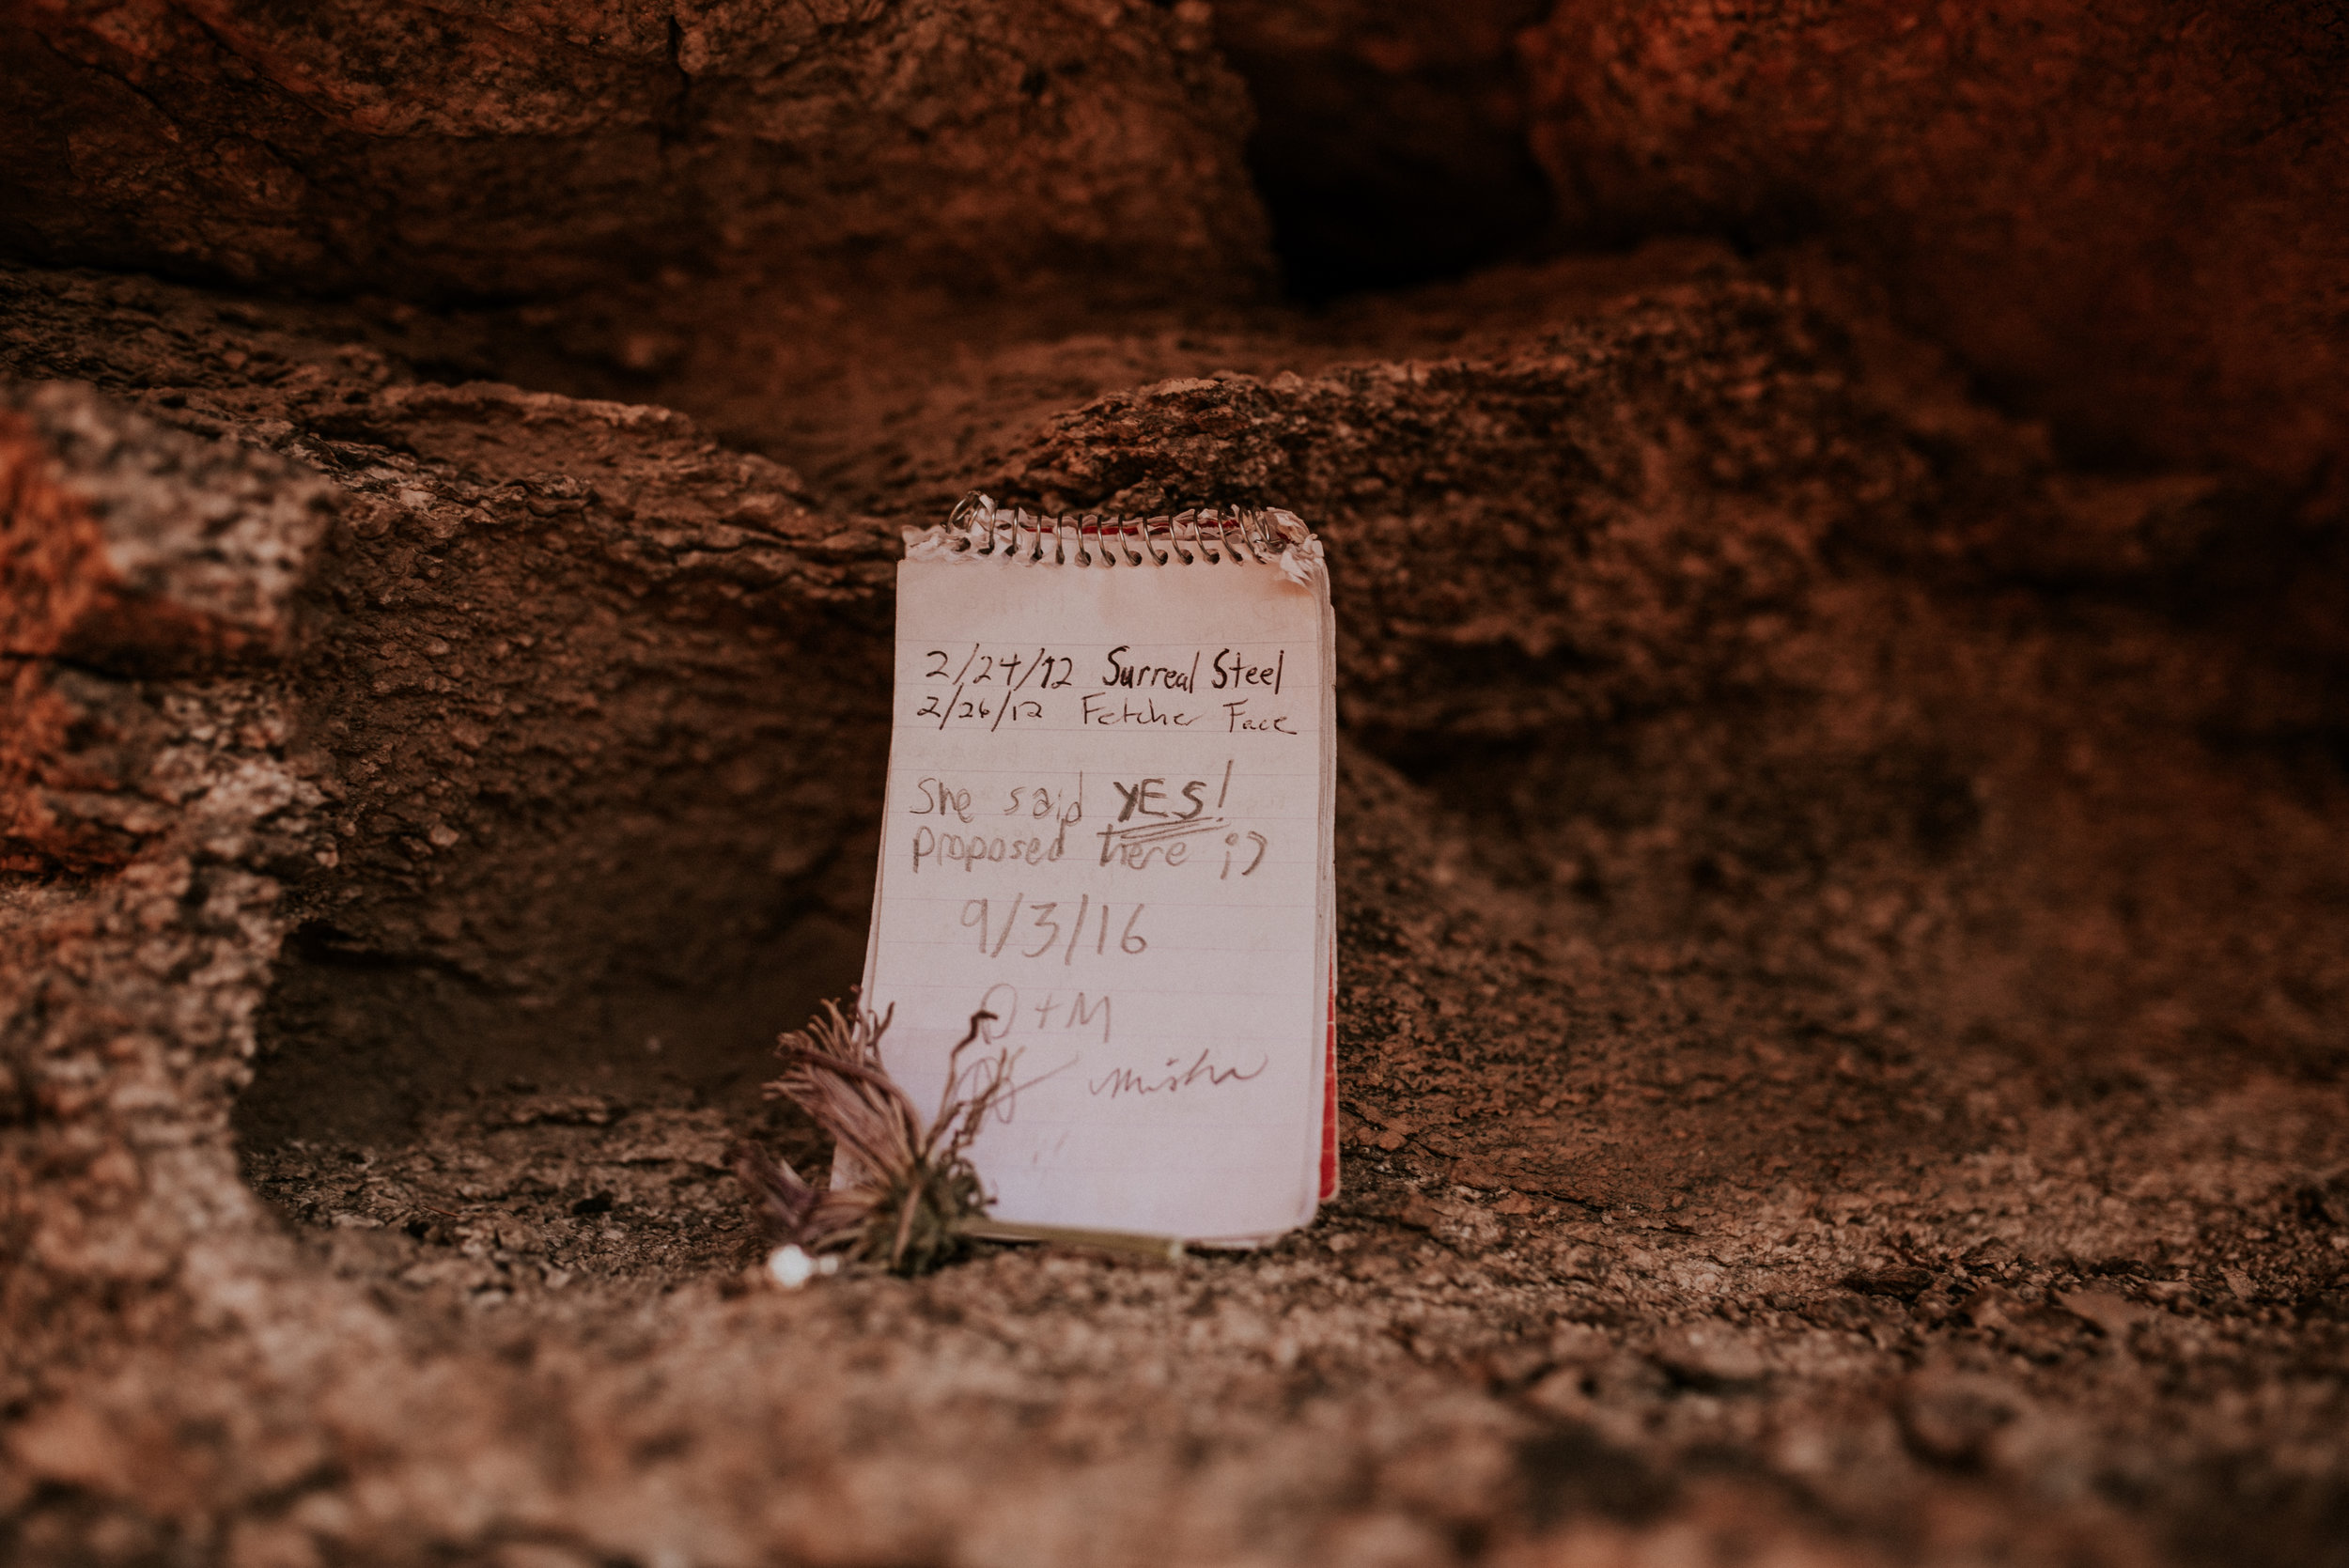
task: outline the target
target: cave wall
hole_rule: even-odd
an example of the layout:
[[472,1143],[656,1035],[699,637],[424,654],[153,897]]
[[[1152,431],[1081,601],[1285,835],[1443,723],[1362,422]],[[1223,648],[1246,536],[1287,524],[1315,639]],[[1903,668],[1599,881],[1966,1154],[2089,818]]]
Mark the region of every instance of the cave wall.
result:
[[[0,221],[14,254],[317,293],[368,292],[431,301],[562,299],[586,290],[741,272],[787,293],[874,283],[979,292],[1074,287],[1123,297],[1174,288],[1243,293],[1265,270],[1263,221],[1236,155],[1248,101],[1190,23],[1149,5],[212,5],[24,0],[0,20],[1,121],[13,147]],[[650,329],[609,351],[645,369],[675,348]]]
[[[0,181],[0,1551],[32,1563],[1233,1561],[1549,1563],[1671,1552],[1821,1562],[2316,1562],[2341,1539],[2344,1192],[2342,566],[2326,478],[2339,442],[2326,13],[1885,13],[1495,5],[1443,21],[1384,5],[543,8],[16,4],[0,14],[0,122],[30,150]],[[1159,1267],[1006,1251],[931,1281],[770,1292],[723,1157],[739,1130],[822,1152],[755,1096],[765,1038],[854,974],[869,886],[894,536],[969,486],[1047,509],[1281,504],[1327,537],[1341,620],[1344,1202],[1267,1255]],[[1268,241],[1324,292],[1497,265],[1405,294],[1278,302]]]
[[1717,234],[1754,251],[1808,241],[1860,266],[1914,332],[1950,347],[1992,399],[2049,420],[2074,458],[2098,466],[2201,467],[2255,491],[2267,515],[2337,520],[2349,331],[2342,327],[2349,212],[2349,29],[2330,4],[1912,6],[1488,4],[1442,9],[1350,0],[1290,6],[1245,0],[1215,9],[1218,39],[1269,104],[1253,158],[1288,255],[1310,287],[1434,276],[1541,246],[1619,246],[1661,234]]
[[[1915,1524],[1990,1475],[2028,1478],[2061,1446],[2079,1476],[2201,1475],[2232,1442],[2320,1446],[2335,1412],[2316,1395],[2225,1428],[2170,1427],[2230,1378],[2298,1375],[2336,1313],[2326,1177],[2348,975],[2322,912],[2342,899],[2338,768],[2302,743],[2341,722],[2326,676],[2174,595],[2206,480],[2090,479],[1847,305],[1720,263],[1678,285],[1608,294],[1495,354],[1171,379],[1072,408],[988,460],[993,493],[1046,505],[1159,506],[1169,495],[1301,505],[1329,539],[1346,633],[1342,966],[1349,1197],[1324,1228],[1270,1256],[1170,1273],[1009,1256],[914,1289],[858,1281],[805,1304],[743,1286],[755,1246],[722,1171],[726,1128],[755,1125],[756,1037],[852,970],[879,742],[889,534],[662,411],[423,380],[314,311],[89,273],[9,271],[9,489],[17,699],[54,718],[10,732],[1,1197],[9,1255],[1,1505],[25,1559],[417,1560],[957,1560],[975,1539],[1035,1546],[1038,1518],[1071,1520],[1061,1560],[1221,1560],[1248,1548],[1341,1561],[1365,1537],[1429,1563],[1540,1550],[1597,1466],[1660,1479],[1727,1442],[1761,1466],[1758,1493],[1657,1503],[1665,1529],[1773,1517],[1793,1486],[1829,1522],[1773,1525],[1801,1548],[1906,1559],[1979,1541]],[[2105,1562],[2169,1561],[2161,1539],[2243,1504],[2208,1478],[2102,1538]],[[2159,1398],[2081,1312],[2165,1315],[2140,1345],[2178,1392]],[[2015,1482],[2016,1531],[2035,1551],[2095,1516]],[[146,646],[52,607],[130,602],[132,625],[248,627]],[[2084,584],[2043,543],[2092,523],[2112,543]],[[2278,1561],[2325,1532],[2324,1491],[2282,1510]],[[1858,1432],[1893,1436],[1830,1475],[1798,1457]]]
[[1263,300],[1279,267],[1307,294],[1452,275],[1482,263],[1677,234],[1722,235],[1750,249],[1812,241],[1880,286],[1907,329],[1951,348],[1991,399],[2046,419],[2073,458],[2096,466],[2199,468],[2244,491],[2244,513],[2321,525],[2339,516],[2349,166],[2340,152],[2349,41],[2332,7],[2287,0],[2218,13],[2155,0],[2124,7],[1664,8],[1508,0],[1433,13],[1362,0],[1306,4],[742,7],[274,8],[22,1],[0,19],[11,163],[0,220],[13,254],[319,294],[423,301],[478,313],[468,370],[668,403],[787,459],[813,455],[792,394],[949,336],[1018,337],[1034,318],[1081,332],[1087,313]]
[[1733,227],[1757,240],[1814,233],[1882,276],[1908,319],[1957,350],[1995,395],[2045,415],[2087,459],[2211,468],[2264,489],[2276,510],[2339,518],[2349,336],[2341,325],[2349,244],[2349,26],[2331,5],[2262,4],[2215,9],[2150,0],[2141,4],[1945,8],[1767,6],[1731,14],[1702,6],[1562,5],[1521,42],[1534,85],[1533,140],[1561,194],[1564,224],[1590,232]]

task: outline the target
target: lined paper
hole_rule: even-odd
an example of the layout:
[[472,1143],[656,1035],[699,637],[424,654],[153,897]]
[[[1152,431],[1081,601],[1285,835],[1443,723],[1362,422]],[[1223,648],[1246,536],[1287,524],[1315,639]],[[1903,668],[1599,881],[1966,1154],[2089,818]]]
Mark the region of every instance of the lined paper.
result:
[[865,995],[869,1007],[896,1010],[882,1048],[888,1066],[923,1107],[939,1103],[949,1051],[982,1009],[988,1046],[1012,1054],[1014,1084],[972,1149],[999,1219],[1249,1243],[1309,1221],[1320,1195],[1330,950],[1331,660],[1326,579],[1302,586],[1261,562],[1114,566],[935,558],[900,564],[894,728]]

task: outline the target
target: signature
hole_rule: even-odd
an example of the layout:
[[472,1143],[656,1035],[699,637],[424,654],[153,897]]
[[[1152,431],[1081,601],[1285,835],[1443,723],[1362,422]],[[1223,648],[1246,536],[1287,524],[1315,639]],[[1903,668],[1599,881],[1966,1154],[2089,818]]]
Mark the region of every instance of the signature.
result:
[[1188,1068],[1182,1067],[1180,1057],[1166,1059],[1167,1073],[1144,1072],[1130,1068],[1117,1068],[1087,1083],[1089,1093],[1097,1097],[1114,1098],[1123,1095],[1144,1095],[1175,1092],[1193,1087],[1217,1087],[1227,1083],[1250,1081],[1268,1069],[1268,1058],[1262,1058],[1252,1069],[1216,1066],[1210,1049],[1203,1049]]

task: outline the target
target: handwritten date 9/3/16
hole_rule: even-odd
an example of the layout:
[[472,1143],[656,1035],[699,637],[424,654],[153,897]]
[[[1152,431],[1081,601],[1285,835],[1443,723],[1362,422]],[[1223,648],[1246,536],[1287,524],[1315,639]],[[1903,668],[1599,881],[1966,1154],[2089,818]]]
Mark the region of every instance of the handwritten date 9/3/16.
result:
[[[960,925],[976,931],[981,953],[997,959],[1009,953],[1019,957],[1072,964],[1081,946],[1091,949],[1096,956],[1107,956],[1112,950],[1112,927],[1116,922],[1115,906],[1106,902],[1095,907],[1089,894],[1082,894],[1072,917],[1063,900],[1028,903],[1025,893],[1017,893],[997,922],[990,917],[996,907],[987,898],[968,899],[961,908]],[[1146,904],[1127,907],[1114,941],[1114,952],[1137,956],[1148,951],[1148,940],[1138,930]],[[1019,927],[1022,914],[1034,917],[1025,928]],[[1089,916],[1097,928],[1088,934]]]

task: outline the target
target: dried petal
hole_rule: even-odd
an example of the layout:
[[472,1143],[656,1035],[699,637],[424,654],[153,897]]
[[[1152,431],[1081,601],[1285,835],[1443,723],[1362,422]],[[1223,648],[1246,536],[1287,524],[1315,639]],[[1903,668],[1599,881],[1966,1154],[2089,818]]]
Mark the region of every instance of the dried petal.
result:
[[844,1251],[905,1274],[925,1272],[960,1254],[969,1245],[962,1225],[987,1212],[988,1195],[966,1153],[988,1110],[1009,1087],[1009,1053],[965,1067],[961,1058],[993,1015],[980,1012],[952,1054],[939,1112],[927,1126],[882,1063],[878,1046],[892,1018],[829,1003],[803,1030],[782,1036],[777,1048],[787,1067],[766,1092],[796,1102],[834,1140],[837,1152],[833,1187],[820,1194],[766,1152],[742,1144],[735,1157],[736,1171],[756,1198],[771,1238],[804,1252]]

